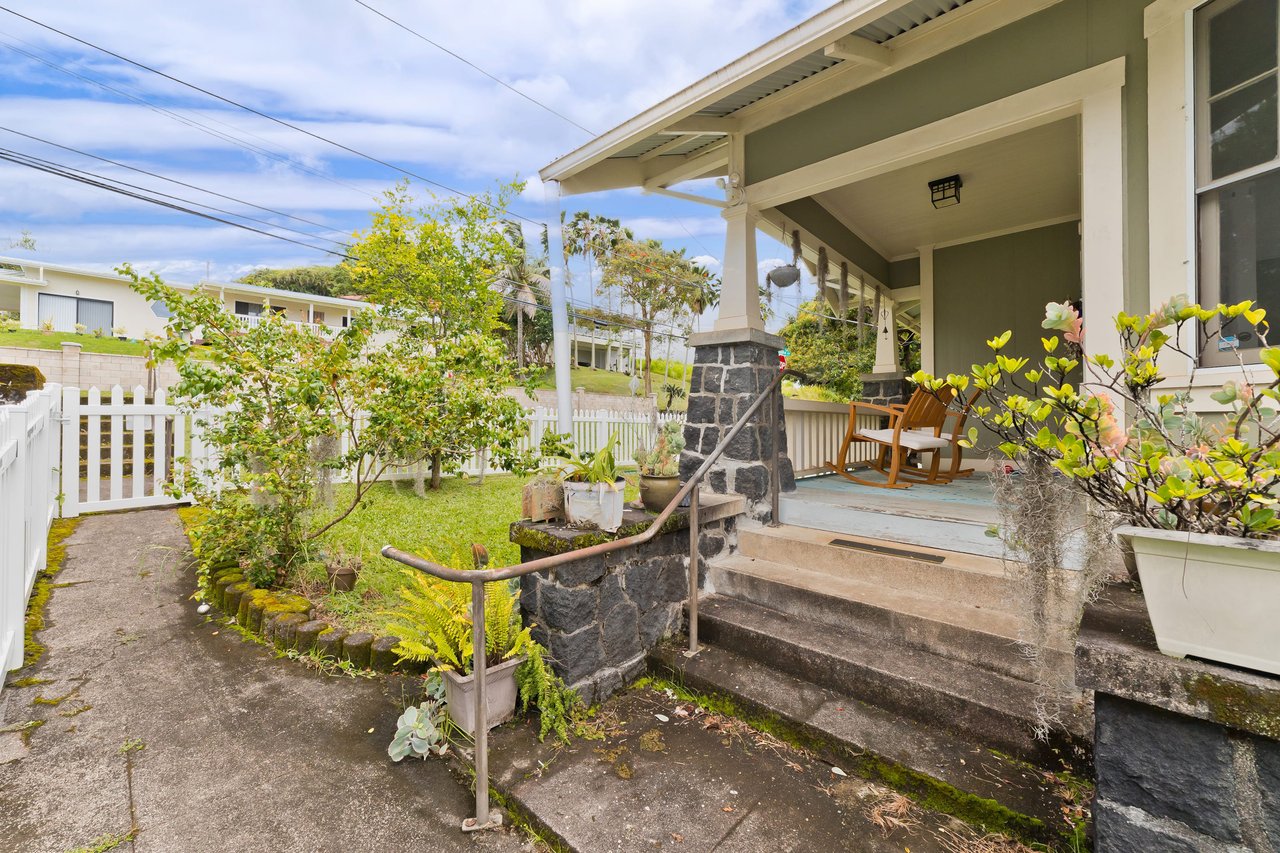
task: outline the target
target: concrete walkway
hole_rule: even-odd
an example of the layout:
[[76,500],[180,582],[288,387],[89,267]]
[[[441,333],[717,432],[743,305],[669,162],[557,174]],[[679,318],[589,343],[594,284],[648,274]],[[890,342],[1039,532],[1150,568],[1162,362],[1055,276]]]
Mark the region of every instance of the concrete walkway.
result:
[[183,568],[186,539],[172,509],[84,517],[69,542],[66,564],[49,604],[48,627],[40,637],[50,652],[31,673],[51,683],[0,692],[0,729],[39,720],[25,745],[21,733],[0,734],[0,851],[59,853],[135,832],[136,837],[115,848],[124,851],[434,851],[523,849],[520,837],[510,833],[464,836],[457,827],[471,809],[470,796],[440,761],[391,763],[385,753],[398,711],[382,680],[328,678],[246,642],[226,626],[196,614],[189,573]]

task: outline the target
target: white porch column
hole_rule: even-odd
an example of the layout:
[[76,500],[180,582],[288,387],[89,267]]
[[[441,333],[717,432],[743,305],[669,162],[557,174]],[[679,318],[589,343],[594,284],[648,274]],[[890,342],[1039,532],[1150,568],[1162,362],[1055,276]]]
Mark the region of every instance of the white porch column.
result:
[[745,204],[738,204],[724,210],[722,214],[727,224],[719,313],[714,327],[714,331],[750,329],[764,330],[764,325],[760,309],[758,283],[759,276],[756,246],[756,222],[759,212]]
[[934,300],[934,246],[919,247],[920,275],[920,340],[921,370],[931,374],[935,372],[935,323]]
[[887,292],[882,292],[880,300],[880,312],[876,319],[876,363],[872,370],[872,374],[889,374],[898,373],[900,369],[899,358],[899,348],[897,342],[896,307]]
[[[1081,262],[1083,311],[1087,349],[1090,354],[1107,353],[1120,365],[1120,340],[1112,321],[1116,314],[1125,309],[1124,185],[1123,136],[1121,88],[1117,86],[1086,96],[1082,102],[1082,200]],[[1089,375],[1085,381],[1096,381],[1096,375]],[[1092,372],[1087,362],[1084,370]]]

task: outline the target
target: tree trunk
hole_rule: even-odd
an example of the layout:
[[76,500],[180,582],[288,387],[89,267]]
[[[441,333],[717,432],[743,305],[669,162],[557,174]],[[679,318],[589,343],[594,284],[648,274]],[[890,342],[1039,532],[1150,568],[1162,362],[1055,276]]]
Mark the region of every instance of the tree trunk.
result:
[[431,455],[431,472],[430,487],[433,491],[441,489],[442,472],[442,463],[441,454],[437,452]]
[[524,367],[524,346],[523,323],[524,313],[522,309],[517,312],[517,324],[516,355],[518,368],[522,370]]
[[649,370],[649,366],[652,358],[652,331],[651,324],[647,322],[643,330],[645,363],[644,386],[646,396],[653,393],[651,374]]

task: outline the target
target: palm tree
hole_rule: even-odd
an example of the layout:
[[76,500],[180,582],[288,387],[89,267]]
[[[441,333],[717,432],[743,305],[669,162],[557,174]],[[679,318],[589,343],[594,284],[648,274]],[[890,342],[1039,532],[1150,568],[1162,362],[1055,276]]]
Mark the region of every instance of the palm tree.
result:
[[[564,226],[563,236],[566,266],[570,256],[583,257],[587,262],[589,296],[593,309],[596,290],[592,267],[602,267],[611,253],[623,242],[633,240],[634,236],[630,230],[622,226],[619,220],[599,215],[592,215],[586,210],[576,212]],[[606,369],[611,354],[613,337],[616,333],[616,326],[610,326],[610,339],[606,356]],[[606,295],[608,312],[613,312],[612,292]]]
[[526,317],[533,319],[538,309],[537,293],[548,294],[550,284],[550,274],[545,257],[531,258],[528,253],[520,223],[508,220],[503,225],[505,235],[515,250],[509,263],[500,273],[494,284],[504,298],[504,314],[516,320],[516,354],[518,367],[523,369],[525,352],[524,341],[524,321]]

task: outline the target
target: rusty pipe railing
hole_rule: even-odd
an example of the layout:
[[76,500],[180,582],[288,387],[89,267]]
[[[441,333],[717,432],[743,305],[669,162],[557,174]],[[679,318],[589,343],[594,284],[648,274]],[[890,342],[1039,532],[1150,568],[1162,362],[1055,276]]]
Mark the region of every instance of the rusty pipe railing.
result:
[[699,501],[697,487],[733,440],[767,401],[774,401],[769,407],[768,424],[770,435],[768,462],[771,499],[771,526],[778,523],[780,481],[779,460],[780,456],[778,407],[781,383],[788,376],[804,379],[804,374],[784,368],[743,413],[675,496],[641,533],[504,568],[461,570],[441,565],[387,545],[380,550],[383,556],[443,580],[472,584],[473,655],[476,789],[476,815],[463,821],[464,832],[497,827],[501,821],[490,814],[489,803],[487,737],[485,698],[486,647],[484,617],[485,584],[519,577],[644,544],[656,537],[664,524],[685,500],[689,499],[690,556],[689,563],[689,657],[698,652],[697,601],[699,565]]

